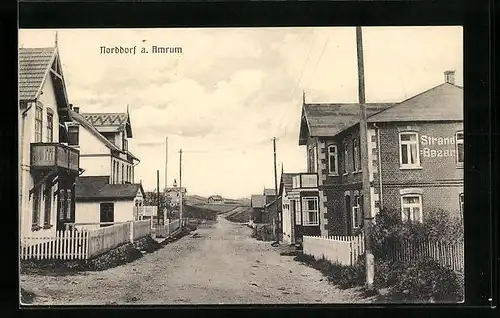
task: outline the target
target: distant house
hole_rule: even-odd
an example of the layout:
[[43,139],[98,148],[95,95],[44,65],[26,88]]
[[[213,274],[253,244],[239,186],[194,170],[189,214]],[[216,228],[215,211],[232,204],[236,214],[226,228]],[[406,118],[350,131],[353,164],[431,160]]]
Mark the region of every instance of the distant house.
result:
[[296,209],[295,205],[291,206],[289,201],[294,198],[292,193],[293,187],[293,178],[299,174],[295,173],[283,173],[282,171],[280,182],[279,190],[278,194],[279,210],[281,217],[281,225],[282,235],[283,241],[292,244],[296,243],[296,233],[300,233],[302,231],[297,227],[301,227],[300,219],[301,221],[300,215],[296,215],[297,211],[300,213],[300,209]]
[[252,216],[252,220],[256,223],[262,223],[262,217],[264,212],[264,208],[266,204],[266,197],[263,195],[252,195],[251,198],[251,207],[253,211]]
[[208,198],[208,203],[211,204],[223,203],[224,200],[223,200],[222,196],[218,195],[213,195]]
[[184,199],[187,192],[187,191],[185,187],[179,187],[176,181],[175,179],[172,187],[167,187],[165,190],[165,194],[168,199],[169,199],[170,205],[167,209],[168,212],[167,215],[172,218],[178,218],[180,215],[180,210],[181,194]]
[[20,231],[21,237],[31,237],[35,236],[52,237],[56,236],[56,230],[64,229],[64,223],[74,221],[75,211],[74,183],[76,178],[81,171],[79,150],[68,147],[68,137],[66,123],[71,120],[68,111],[70,107],[59,54],[57,47],[45,48],[19,48],[19,103],[18,107],[19,141],[19,205]]

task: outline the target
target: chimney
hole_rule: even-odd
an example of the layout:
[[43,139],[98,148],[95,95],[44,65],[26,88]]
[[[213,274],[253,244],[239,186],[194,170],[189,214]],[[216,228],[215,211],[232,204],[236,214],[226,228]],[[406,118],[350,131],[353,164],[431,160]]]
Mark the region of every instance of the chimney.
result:
[[72,110],[73,110],[73,104],[69,104],[69,109]]
[[444,72],[445,78],[445,82],[450,84],[455,85],[455,71],[453,70],[448,70]]
[[75,107],[73,108],[74,112],[79,113],[79,107]]

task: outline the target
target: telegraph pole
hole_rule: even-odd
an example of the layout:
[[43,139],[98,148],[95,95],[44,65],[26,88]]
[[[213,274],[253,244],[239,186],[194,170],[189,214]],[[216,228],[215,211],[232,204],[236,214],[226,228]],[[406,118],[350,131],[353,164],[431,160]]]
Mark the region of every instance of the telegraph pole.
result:
[[372,218],[370,199],[370,185],[369,166],[370,164],[368,156],[368,143],[366,111],[364,71],[362,35],[362,30],[360,26],[356,26],[357,57],[359,86],[360,122],[360,139],[362,174],[363,213],[364,227],[364,231],[366,267],[366,284],[369,289],[373,287],[374,275],[375,275],[374,260],[371,243],[371,236]]
[[279,228],[278,223],[279,225],[278,218],[279,214],[278,209],[278,204],[277,175],[276,156],[276,137],[273,137],[273,142],[274,162],[274,173],[275,193],[275,207],[276,211],[275,222],[275,228],[276,242],[279,242]]
[[159,170],[157,170],[157,226],[159,229],[160,210],[160,200],[159,183]]
[[182,150],[181,148],[179,152],[180,156],[179,159],[180,164],[179,169],[179,196],[180,198],[179,209],[180,223],[181,229],[183,225],[183,200],[182,181]]
[[167,175],[168,159],[168,137],[166,137],[165,140],[166,144],[164,145],[166,146],[165,151],[166,151],[165,156],[165,174],[164,172],[165,180],[165,191],[167,191],[168,183]]

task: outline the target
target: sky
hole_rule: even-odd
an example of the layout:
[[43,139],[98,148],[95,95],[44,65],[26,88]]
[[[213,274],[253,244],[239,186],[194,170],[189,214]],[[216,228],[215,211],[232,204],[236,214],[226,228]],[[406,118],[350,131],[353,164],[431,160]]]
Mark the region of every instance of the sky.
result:
[[[142,161],[135,169],[135,182],[142,181],[145,190],[156,189],[156,171],[160,170],[160,188],[165,186],[166,136],[168,140],[167,180],[169,187],[179,176],[179,150],[182,149],[182,184],[190,194],[208,196],[216,193],[229,198],[239,198],[261,193],[264,187],[274,189],[273,137],[276,137],[278,179],[283,165],[284,172],[306,172],[306,155],[304,147],[297,145],[303,92],[308,103],[358,102],[358,92],[355,27],[322,27],[318,28],[247,28],[175,29],[21,29],[19,33],[19,47],[54,47],[56,30],[63,73],[70,102],[82,112],[126,112],[128,104],[133,132],[128,148]],[[456,70],[456,85],[463,85],[463,42],[462,27],[363,27],[363,36],[366,94],[366,102],[395,102],[404,100],[444,82],[444,70]],[[101,54],[101,47],[137,47],[136,54]],[[182,48],[182,53],[152,54],[152,46]],[[145,47],[149,53],[140,54],[140,47]]]

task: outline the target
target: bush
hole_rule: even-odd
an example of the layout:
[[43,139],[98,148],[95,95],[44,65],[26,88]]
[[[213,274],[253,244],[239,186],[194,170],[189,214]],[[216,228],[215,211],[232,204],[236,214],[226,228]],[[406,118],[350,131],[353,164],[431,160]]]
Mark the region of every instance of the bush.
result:
[[332,263],[323,258],[317,259],[310,255],[300,253],[293,259],[309,265],[313,268],[318,270],[326,276],[329,281],[343,289],[359,286],[363,286],[365,283],[365,262],[364,257],[361,257],[354,266],[347,266],[336,263]]
[[394,285],[391,289],[388,295],[392,300],[403,302],[457,302],[463,300],[463,289],[460,280],[456,274],[451,270],[443,267],[433,260],[423,259],[412,264],[404,271],[400,274]]

